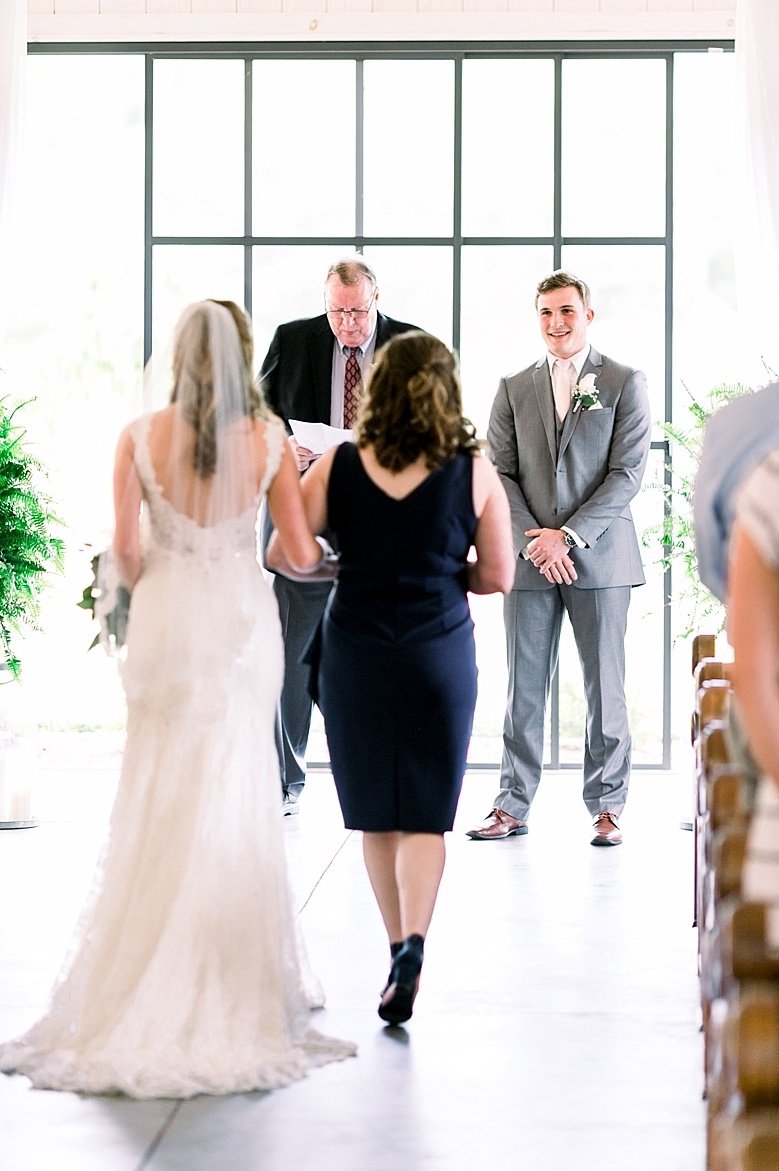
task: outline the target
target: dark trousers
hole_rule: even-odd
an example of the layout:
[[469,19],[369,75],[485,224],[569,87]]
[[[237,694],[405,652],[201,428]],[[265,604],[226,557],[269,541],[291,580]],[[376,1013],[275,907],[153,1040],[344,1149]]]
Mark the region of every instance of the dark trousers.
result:
[[284,645],[285,673],[276,723],[276,740],[283,792],[297,797],[305,784],[305,759],[313,706],[309,690],[310,667],[300,661],[322,617],[332,586],[328,583],[296,583],[276,574],[273,585],[278,604]]

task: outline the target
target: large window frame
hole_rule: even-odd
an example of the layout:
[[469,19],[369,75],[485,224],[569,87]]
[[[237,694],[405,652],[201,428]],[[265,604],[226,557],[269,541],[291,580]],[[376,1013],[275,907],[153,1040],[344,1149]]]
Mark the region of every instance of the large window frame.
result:
[[[733,42],[705,43],[678,42],[534,43],[503,42],[394,44],[340,44],[306,47],[296,43],[252,44],[30,44],[29,53],[131,54],[145,57],[145,172],[143,345],[144,361],[151,355],[154,323],[153,277],[156,248],[229,245],[243,249],[243,301],[251,314],[254,300],[253,251],[260,246],[325,247],[340,252],[397,246],[445,249],[450,253],[453,297],[451,336],[455,349],[460,348],[463,265],[463,252],[473,246],[542,246],[551,249],[554,268],[561,266],[566,246],[661,248],[664,255],[664,344],[663,399],[665,420],[673,420],[674,176],[674,54],[732,50]],[[666,110],[665,232],[661,235],[633,236],[564,236],[563,231],[562,151],[563,71],[566,60],[585,59],[654,59],[664,63]],[[252,221],[253,165],[253,63],[265,60],[325,60],[346,59],[355,63],[355,150],[354,233],[345,235],[268,236],[256,232]],[[468,61],[496,59],[550,59],[554,68],[554,187],[552,232],[542,236],[464,236],[461,229],[462,199],[463,66]],[[154,150],[154,73],[156,61],[189,59],[242,60],[244,68],[244,119],[243,233],[230,236],[155,235],[153,230]],[[441,237],[367,235],[363,215],[364,187],[363,174],[364,142],[363,73],[367,62],[385,60],[450,60],[454,69],[453,231]],[[661,758],[637,768],[666,769],[671,768],[672,726],[671,666],[672,650],[672,569],[664,574],[662,735]],[[580,767],[560,760],[560,694],[555,678],[550,699],[551,747],[547,768]],[[667,440],[655,438],[651,445],[663,463],[665,484],[671,486],[673,474]]]

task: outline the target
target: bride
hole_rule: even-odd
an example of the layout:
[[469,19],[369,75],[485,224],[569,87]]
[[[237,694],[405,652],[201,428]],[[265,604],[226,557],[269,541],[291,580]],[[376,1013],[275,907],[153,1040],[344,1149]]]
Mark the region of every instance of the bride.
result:
[[277,606],[256,559],[256,525],[259,506],[266,497],[288,559],[298,570],[315,572],[324,555],[306,525],[296,470],[281,423],[260,405],[236,323],[242,320],[237,306],[207,301],[190,305],[179,321],[174,339],[173,390],[168,407],[130,423],[119,439],[114,481],[116,523],[113,550],[122,581],[132,592],[125,658],[121,667],[127,706],[127,736],[119,786],[101,861],[68,958],[45,1015],[23,1037],[0,1046],[0,1071],[26,1074],[37,1087],[98,1093],[120,1092],[136,1098],[175,1097],[271,1089],[303,1077],[309,1068],[354,1054],[355,1046],[312,1031],[308,1016],[318,997],[307,986],[288,888],[278,807],[279,777],[273,730],[284,665]]

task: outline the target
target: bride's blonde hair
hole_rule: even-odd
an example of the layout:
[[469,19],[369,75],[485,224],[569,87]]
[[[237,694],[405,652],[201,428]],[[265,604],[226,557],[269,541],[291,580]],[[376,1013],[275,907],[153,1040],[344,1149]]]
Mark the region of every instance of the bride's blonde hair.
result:
[[173,388],[170,401],[181,405],[185,417],[194,430],[193,466],[200,476],[211,476],[216,468],[218,429],[240,417],[255,418],[267,415],[259,391],[253,382],[251,365],[253,350],[251,330],[247,317],[234,302],[208,300],[191,304],[184,312],[175,329],[173,357]]

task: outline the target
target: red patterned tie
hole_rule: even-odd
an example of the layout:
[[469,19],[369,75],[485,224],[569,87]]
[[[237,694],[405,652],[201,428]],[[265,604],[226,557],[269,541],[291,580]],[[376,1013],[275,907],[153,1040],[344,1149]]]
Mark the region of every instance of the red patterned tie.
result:
[[347,358],[345,367],[343,412],[344,420],[344,428],[350,429],[354,426],[358,412],[362,384],[360,367],[357,358],[357,348],[345,347]]

